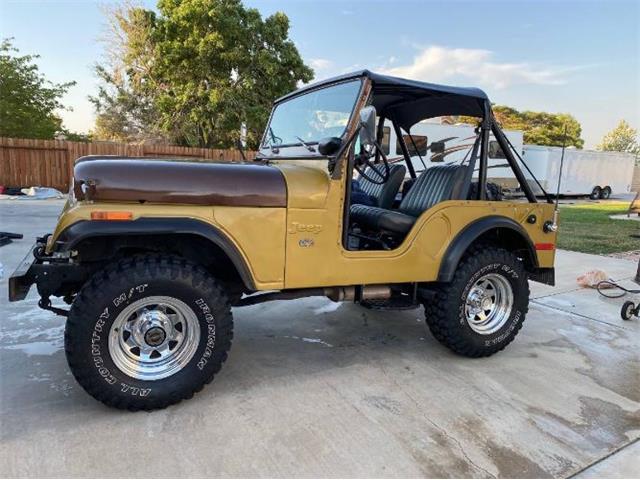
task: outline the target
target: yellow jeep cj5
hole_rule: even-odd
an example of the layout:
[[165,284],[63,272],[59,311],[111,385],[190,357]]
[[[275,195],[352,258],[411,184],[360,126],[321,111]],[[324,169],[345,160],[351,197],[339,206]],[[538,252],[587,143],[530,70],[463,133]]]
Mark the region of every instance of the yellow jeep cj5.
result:
[[[450,350],[470,358],[495,354],[512,341],[524,322],[529,300],[528,279],[553,285],[556,223],[552,202],[536,202],[539,185],[494,119],[487,95],[479,89],[441,86],[360,71],[302,88],[275,101],[255,162],[209,163],[167,159],[142,159],[94,156],[77,159],[70,194],[54,232],[40,239],[8,282],[11,301],[24,300],[32,284],[37,284],[41,307],[66,316],[65,349],[71,372],[88,393],[109,406],[133,410],[162,408],[190,397],[213,378],[227,358],[233,335],[232,308],[317,295],[390,311],[424,306],[426,323],[435,337]],[[478,125],[464,158],[432,165],[417,173],[412,159],[417,154],[410,127],[431,118],[459,115],[478,117]],[[521,196],[507,201],[487,178],[493,168],[508,169]],[[402,157],[390,160],[382,138],[393,127]],[[501,148],[501,165],[493,165],[488,153],[491,141]],[[71,308],[51,305],[51,296],[62,298]]]

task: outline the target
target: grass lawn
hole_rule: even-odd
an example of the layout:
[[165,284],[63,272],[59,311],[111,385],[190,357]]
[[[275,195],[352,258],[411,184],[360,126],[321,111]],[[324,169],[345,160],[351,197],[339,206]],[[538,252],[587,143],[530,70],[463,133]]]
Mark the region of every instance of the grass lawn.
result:
[[632,238],[631,234],[640,235],[640,222],[624,220],[613,220],[608,217],[612,214],[626,214],[629,204],[625,202],[606,202],[602,203],[571,205],[560,205],[560,225],[558,235],[558,247],[563,249],[596,254],[604,254],[636,250],[640,249],[640,238]]

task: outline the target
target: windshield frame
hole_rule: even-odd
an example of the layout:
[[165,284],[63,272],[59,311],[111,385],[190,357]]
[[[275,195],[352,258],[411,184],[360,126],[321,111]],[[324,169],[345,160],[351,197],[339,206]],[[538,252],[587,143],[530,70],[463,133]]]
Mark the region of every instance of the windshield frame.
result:
[[[348,120],[342,133],[339,138],[344,140],[349,131],[358,107],[358,104],[363,92],[364,84],[364,77],[360,76],[341,80],[328,84],[324,84],[312,89],[305,89],[298,94],[287,96],[284,100],[275,102],[271,110],[259,147],[260,156],[264,158],[311,157],[316,158],[325,156],[316,151],[311,153],[302,142],[273,145],[269,145],[269,133],[273,116],[278,106],[306,95],[316,93],[319,91],[331,88],[348,83],[360,82],[360,84],[352,106]],[[290,151],[290,155],[281,156],[277,150],[284,149],[289,149],[292,147],[298,147],[301,151]],[[305,141],[306,145],[318,145],[319,141]]]

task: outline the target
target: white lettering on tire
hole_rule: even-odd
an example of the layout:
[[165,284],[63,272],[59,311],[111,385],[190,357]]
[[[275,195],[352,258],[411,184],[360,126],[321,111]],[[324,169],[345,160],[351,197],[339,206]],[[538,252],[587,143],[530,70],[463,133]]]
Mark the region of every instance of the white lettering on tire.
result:
[[134,293],[143,293],[148,285],[149,284],[142,284],[135,287],[130,288],[128,292],[123,292],[112,300],[115,307],[119,306],[123,303],[131,299]]
[[197,368],[202,371],[213,354],[213,350],[215,346],[216,336],[216,329],[215,320],[208,305],[203,298],[199,298],[195,303],[200,308],[204,315],[207,326],[207,339],[205,349],[202,356],[197,363]]
[[[91,338],[91,353],[94,365],[99,374],[107,384],[113,385],[117,382],[116,378],[105,365],[103,360],[100,341],[104,326],[110,315],[108,306],[106,307],[99,317],[94,326]],[[121,392],[128,393],[133,396],[147,397],[151,392],[151,388],[146,389],[132,386],[120,381]],[[121,295],[114,299],[114,305]]]

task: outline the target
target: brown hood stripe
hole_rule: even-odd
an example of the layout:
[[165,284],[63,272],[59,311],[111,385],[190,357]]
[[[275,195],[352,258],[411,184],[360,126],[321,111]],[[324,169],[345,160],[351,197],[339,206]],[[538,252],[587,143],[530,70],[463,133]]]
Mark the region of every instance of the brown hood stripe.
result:
[[257,163],[207,163],[120,157],[82,157],[76,162],[74,170],[74,191],[77,198],[99,201],[115,201],[237,206],[273,207],[286,207],[287,201],[286,183],[283,175],[277,168]]

